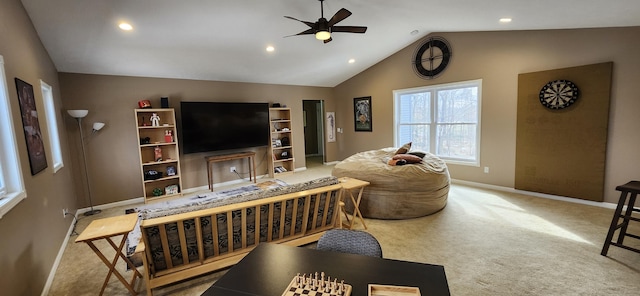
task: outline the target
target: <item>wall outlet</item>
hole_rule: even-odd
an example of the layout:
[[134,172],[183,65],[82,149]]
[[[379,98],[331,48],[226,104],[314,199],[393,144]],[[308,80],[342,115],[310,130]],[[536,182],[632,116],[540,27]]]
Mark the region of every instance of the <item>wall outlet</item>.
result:
[[232,173],[236,171],[236,167],[235,166],[231,166],[233,167],[230,167],[230,172],[232,172]]
[[63,210],[62,208],[63,214],[63,218],[67,218],[65,217],[69,214],[68,209],[64,208]]
[[489,173],[489,167],[484,167],[484,173]]

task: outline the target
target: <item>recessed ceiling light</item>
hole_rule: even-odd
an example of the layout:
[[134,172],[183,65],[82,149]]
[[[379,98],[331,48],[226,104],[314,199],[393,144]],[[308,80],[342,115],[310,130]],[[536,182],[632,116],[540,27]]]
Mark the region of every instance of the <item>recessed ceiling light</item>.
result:
[[353,64],[351,63],[355,63],[355,59],[351,58],[353,59],[349,59],[348,62],[348,63]]
[[266,49],[267,52],[272,52],[276,49],[272,46],[267,46]]
[[502,18],[498,21],[501,23],[509,23],[513,20],[510,18]]
[[132,25],[131,25],[128,23],[123,22],[118,25],[120,29],[127,31],[129,31],[133,29]]

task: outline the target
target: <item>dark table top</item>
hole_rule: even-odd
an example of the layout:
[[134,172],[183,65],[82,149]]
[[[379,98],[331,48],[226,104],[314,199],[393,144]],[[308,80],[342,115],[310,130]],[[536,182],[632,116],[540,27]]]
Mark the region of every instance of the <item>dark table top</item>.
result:
[[297,273],[304,274],[324,272],[328,276],[342,280],[353,287],[352,296],[367,295],[368,289],[368,284],[376,284],[419,287],[422,295],[450,295],[447,280],[443,266],[419,263],[324,251],[301,247],[295,247],[279,244],[261,243],[206,291],[202,296],[235,295],[253,295],[276,296],[281,295]]

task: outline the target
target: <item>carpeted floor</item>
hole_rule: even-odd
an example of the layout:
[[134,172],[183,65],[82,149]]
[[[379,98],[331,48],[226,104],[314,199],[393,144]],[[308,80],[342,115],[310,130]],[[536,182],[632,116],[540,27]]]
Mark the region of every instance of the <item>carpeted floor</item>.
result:
[[[599,254],[614,211],[610,209],[458,185],[452,185],[447,206],[436,214],[421,218],[405,220],[382,220],[366,219],[368,230],[380,241],[385,258],[444,265],[452,295],[638,295],[640,291],[640,255],[612,246],[607,257]],[[97,295],[108,270],[87,245],[74,243],[75,236],[70,238],[48,295]],[[155,290],[153,295],[199,295],[224,274],[223,270]],[[330,174],[331,166],[322,166],[279,178],[290,184]],[[125,206],[105,210],[95,217],[83,218],[78,222],[77,231],[81,232],[91,219],[123,214]],[[113,276],[104,295],[128,295],[127,291]],[[630,229],[632,233],[640,234],[640,223],[634,223]],[[640,249],[640,241],[626,240]],[[124,263],[120,262],[118,268],[124,270]],[[97,244],[103,250],[109,246]],[[144,291],[143,284],[138,291]],[[358,223],[356,228],[363,229]],[[112,258],[113,251],[107,257]]]

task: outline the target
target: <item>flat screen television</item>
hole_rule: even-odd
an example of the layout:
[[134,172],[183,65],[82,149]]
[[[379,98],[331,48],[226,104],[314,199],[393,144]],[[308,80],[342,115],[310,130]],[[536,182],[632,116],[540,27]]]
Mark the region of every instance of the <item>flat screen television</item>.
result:
[[258,147],[269,145],[269,103],[205,102],[181,102],[181,131],[180,136],[183,143],[181,149],[184,154]]

